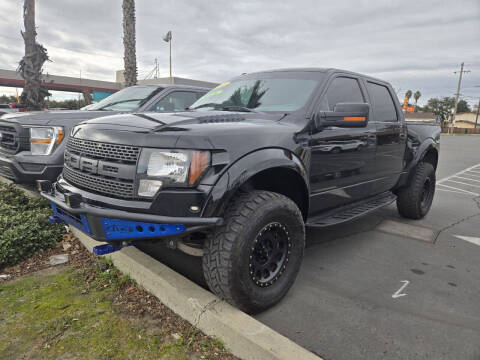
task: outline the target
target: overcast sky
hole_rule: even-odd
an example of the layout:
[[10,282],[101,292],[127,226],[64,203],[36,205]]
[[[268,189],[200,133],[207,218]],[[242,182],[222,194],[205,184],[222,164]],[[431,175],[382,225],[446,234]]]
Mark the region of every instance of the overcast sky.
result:
[[[242,73],[282,67],[333,67],[361,72],[390,81],[402,97],[407,89],[420,90],[423,94],[420,103],[434,96],[454,96],[458,76],[453,73],[463,61],[469,73],[465,75],[461,92],[470,103],[478,102],[480,87],[480,0],[417,1],[395,0],[382,1],[248,0],[162,0],[137,0],[137,57],[140,80],[154,67],[154,59],[159,58],[161,76],[168,76],[168,44],[160,39],[170,29],[173,33],[173,71],[176,76],[219,82]],[[83,77],[113,81],[115,70],[122,69],[123,59],[121,12],[121,0],[39,0],[36,6],[38,41],[46,47],[52,61],[45,65],[45,72],[58,75],[78,76],[81,70]],[[22,26],[22,0],[0,0],[0,68],[14,70],[23,54],[23,41],[20,34]],[[6,93],[6,88],[0,88],[0,93]]]

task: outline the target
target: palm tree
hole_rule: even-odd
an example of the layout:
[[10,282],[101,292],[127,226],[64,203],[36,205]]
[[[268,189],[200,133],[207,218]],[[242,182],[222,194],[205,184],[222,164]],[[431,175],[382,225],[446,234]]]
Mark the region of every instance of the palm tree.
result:
[[417,90],[414,94],[413,96],[415,100],[415,108],[417,105],[418,100],[421,96],[422,95],[420,91]]
[[123,29],[124,35],[123,39],[124,47],[124,68],[125,86],[131,86],[136,85],[137,81],[136,47],[135,30],[135,0],[123,0],[122,8],[123,12]]
[[29,110],[39,110],[43,108],[45,104],[45,97],[49,95],[48,91],[42,87],[42,69],[43,65],[48,59],[47,50],[41,45],[36,42],[35,9],[35,0],[24,0],[23,13],[25,32],[21,31],[22,36],[25,44],[25,55],[19,63],[17,70],[25,81],[25,84],[20,99],[21,103]]
[[405,96],[407,99],[407,105],[409,101],[412,96],[412,91],[410,90],[408,90],[405,95]]

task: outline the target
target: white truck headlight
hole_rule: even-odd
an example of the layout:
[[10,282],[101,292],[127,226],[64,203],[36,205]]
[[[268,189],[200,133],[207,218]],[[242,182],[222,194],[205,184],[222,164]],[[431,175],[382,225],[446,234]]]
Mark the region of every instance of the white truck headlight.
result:
[[30,143],[31,151],[32,155],[47,155],[51,154],[53,150],[56,146],[60,144],[64,137],[64,133],[63,128],[59,127],[30,127]]
[[210,163],[210,153],[206,151],[182,150],[162,150],[158,149],[144,148],[139,159],[137,170],[138,184],[138,196],[153,197],[160,188],[165,187],[185,187],[194,186],[197,182]]

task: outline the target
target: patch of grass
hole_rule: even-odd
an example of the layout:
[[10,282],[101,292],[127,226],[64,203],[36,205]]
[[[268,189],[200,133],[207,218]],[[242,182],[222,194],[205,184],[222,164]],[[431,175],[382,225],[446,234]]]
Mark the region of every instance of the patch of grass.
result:
[[114,275],[110,275],[111,271],[103,278],[99,277],[95,284],[95,289],[83,295],[81,289],[83,273],[79,271],[68,270],[59,274],[41,277],[32,276],[15,282],[0,285],[0,359],[40,359],[76,358],[81,359],[187,359],[189,351],[182,337],[175,342],[170,342],[162,336],[161,332],[156,335],[148,334],[145,327],[140,319],[133,319],[122,316],[113,308],[110,298],[115,286],[103,286],[116,282]]
[[[67,268],[54,275],[43,275],[39,273],[0,285],[0,359],[129,359],[163,359],[167,360],[214,359],[235,359],[225,348],[220,340],[208,337],[203,334],[167,309],[159,318],[138,315],[138,311],[128,311],[129,305],[141,303],[149,295],[137,286],[131,278],[119,272],[109,258],[95,258],[94,263],[85,267],[73,269]],[[117,302],[119,298],[125,299],[129,297],[129,301]],[[156,306],[149,301],[142,306]],[[161,303],[156,305],[165,308]]]
[[0,269],[9,265],[13,265],[37,252],[53,247],[61,238],[65,231],[64,227],[59,224],[53,224],[48,221],[48,216],[52,214],[46,200],[38,198],[29,198],[20,190],[12,185],[7,185],[0,182]]

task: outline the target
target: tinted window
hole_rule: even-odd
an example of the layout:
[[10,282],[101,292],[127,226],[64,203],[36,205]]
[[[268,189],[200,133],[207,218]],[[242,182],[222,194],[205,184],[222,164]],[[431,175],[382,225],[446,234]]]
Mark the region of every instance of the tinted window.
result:
[[281,76],[287,76],[280,73],[278,78],[251,78],[239,79],[229,82],[225,82],[209,92],[198,100],[192,107],[196,109],[217,109],[221,110],[225,107],[243,107],[260,111],[296,111],[304,106],[314,90],[318,85],[318,81],[311,79],[281,78]]
[[364,99],[363,97],[357,80],[355,79],[343,77],[337,77],[332,81],[322,102],[322,110],[328,110],[333,111],[336,104],[339,103],[364,103]]
[[152,107],[151,111],[160,112],[172,112],[183,111],[197,100],[197,94],[193,92],[176,91],[170,94],[165,97],[158,102]]
[[155,86],[133,86],[121,90],[111,95],[97,103],[89,106],[87,110],[102,110],[125,111],[134,111],[151,99],[163,89]]
[[394,104],[393,100],[386,86],[376,84],[368,82],[367,85],[368,91],[372,100],[373,110],[373,120],[380,122],[397,121],[397,115]]

